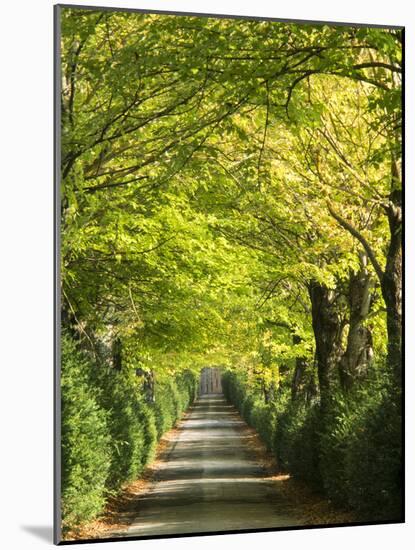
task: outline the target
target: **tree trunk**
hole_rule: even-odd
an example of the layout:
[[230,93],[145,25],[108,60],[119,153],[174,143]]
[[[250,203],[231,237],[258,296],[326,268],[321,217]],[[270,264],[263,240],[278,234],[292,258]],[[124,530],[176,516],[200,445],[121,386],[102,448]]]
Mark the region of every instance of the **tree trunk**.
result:
[[328,205],[329,211],[339,224],[361,243],[368,255],[380,282],[383,297],[387,312],[387,323],[388,343],[387,362],[390,372],[394,379],[397,389],[401,388],[402,380],[402,195],[399,170],[396,162],[392,162],[392,191],[389,196],[389,201],[386,210],[390,232],[390,239],[386,255],[386,265],[383,271],[370,245],[361,233],[334,211],[332,205]]
[[344,390],[350,390],[356,380],[364,376],[367,371],[368,366],[373,356],[373,343],[371,331],[363,324],[369,313],[371,301],[371,295],[370,291],[371,283],[371,279],[367,269],[367,265],[368,259],[366,253],[361,253],[360,257],[361,265],[361,270],[357,273],[352,273],[349,280],[348,292],[349,314],[349,329],[346,349],[339,364],[340,381]]
[[276,391],[276,387],[274,382],[272,382],[267,388],[265,384],[263,384],[263,390],[264,402],[267,404],[271,402],[275,399]]
[[146,402],[151,403],[155,402],[155,381],[154,372],[155,371],[151,370],[145,374],[145,381],[143,385],[143,388]]
[[343,327],[340,316],[337,310],[334,292],[316,281],[310,281],[308,289],[312,307],[312,323],[316,347],[316,358],[320,395],[320,399],[322,412],[326,410],[330,402],[332,386],[338,372],[337,368],[341,354],[341,339]]
[[[291,388],[291,397],[292,401],[296,400],[299,394],[301,387],[304,382],[304,378],[307,366],[308,365],[306,357],[297,357],[296,360],[294,374],[292,379]],[[292,340],[294,345],[301,343],[301,337],[294,334]]]
[[112,360],[113,366],[116,370],[120,371],[122,367],[122,346],[121,341],[119,337],[117,337],[113,340],[112,351]]
[[388,219],[390,230],[391,238],[387,254],[385,270],[382,280],[382,293],[385,303],[387,311],[387,322],[388,344],[387,359],[390,370],[393,374],[397,388],[401,388],[402,370],[402,213],[401,209],[402,203],[402,198],[401,191],[396,190],[391,193],[390,200],[390,205],[388,209]]

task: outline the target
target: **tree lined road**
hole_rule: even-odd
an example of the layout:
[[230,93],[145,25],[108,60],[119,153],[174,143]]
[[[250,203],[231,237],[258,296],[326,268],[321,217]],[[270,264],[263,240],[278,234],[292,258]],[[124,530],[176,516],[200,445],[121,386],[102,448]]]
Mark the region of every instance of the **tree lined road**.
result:
[[149,536],[154,535],[284,527],[302,524],[302,518],[289,516],[284,510],[282,496],[279,496],[275,482],[267,479],[265,470],[257,463],[255,452],[247,442],[248,432],[246,425],[232,406],[219,393],[200,397],[191,408],[188,417],[180,423],[178,434],[172,442],[166,457],[156,472],[155,480],[149,492],[137,499],[137,513],[127,531],[115,533],[121,536]]
[[[143,13],[68,6],[56,10],[60,24],[60,138],[59,165],[61,289],[61,425],[62,469],[60,503],[62,535],[66,541],[123,529],[123,535],[153,535],[284,526],[307,520],[310,526],[337,522],[331,510],[316,514],[301,489],[301,482],[317,489],[328,502],[337,502],[360,521],[402,521],[402,129],[403,29],[341,25]],[[198,401],[178,430],[169,433],[166,445],[176,436],[149,493],[142,494],[153,483],[141,477],[160,438],[173,427],[195,397],[199,378],[199,393],[218,394]],[[289,483],[274,482],[257,464],[263,460],[237,410],[292,477]],[[224,403],[215,367],[223,366],[223,391],[235,410]]]

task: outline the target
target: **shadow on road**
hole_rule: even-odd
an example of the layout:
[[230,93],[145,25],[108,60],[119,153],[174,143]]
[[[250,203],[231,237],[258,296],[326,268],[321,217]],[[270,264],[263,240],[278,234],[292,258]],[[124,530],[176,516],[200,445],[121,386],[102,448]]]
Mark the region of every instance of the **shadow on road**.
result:
[[257,456],[249,441],[247,426],[233,406],[229,405],[223,395],[203,395],[189,408],[188,415],[180,424],[163,460],[158,465],[151,490],[136,500],[129,519],[129,528],[115,532],[116,536],[147,535],[219,532],[234,530],[271,528],[299,525],[301,519],[285,509],[282,499],[273,482],[267,478],[265,470],[257,461]]

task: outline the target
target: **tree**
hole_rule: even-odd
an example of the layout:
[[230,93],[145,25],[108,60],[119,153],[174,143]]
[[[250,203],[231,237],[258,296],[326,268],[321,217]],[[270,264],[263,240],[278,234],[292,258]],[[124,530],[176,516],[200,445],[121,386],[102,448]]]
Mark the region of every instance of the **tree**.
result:
[[385,308],[388,339],[388,362],[399,387],[400,351],[400,137],[401,31],[283,23],[176,16],[107,12],[94,9],[64,8],[62,26],[62,219],[63,301],[67,322],[78,325],[94,345],[95,340],[120,341],[127,364],[137,356],[190,361],[188,354],[201,358],[205,349],[221,350],[222,359],[260,352],[263,317],[277,324],[285,323],[287,301],[291,311],[287,329],[272,328],[273,354],[281,367],[288,364],[295,396],[299,375],[315,354],[322,393],[332,394],[326,383],[332,375],[347,388],[368,368],[373,353],[382,354]]

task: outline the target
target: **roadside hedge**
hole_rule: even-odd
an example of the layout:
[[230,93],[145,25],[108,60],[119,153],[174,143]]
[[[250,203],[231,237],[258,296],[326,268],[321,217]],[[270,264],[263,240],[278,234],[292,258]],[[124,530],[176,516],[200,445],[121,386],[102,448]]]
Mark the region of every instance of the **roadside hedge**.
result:
[[105,489],[111,463],[111,450],[108,412],[101,407],[98,401],[99,390],[92,388],[89,382],[89,374],[90,365],[88,361],[68,338],[64,338],[62,342],[61,405],[62,422],[61,427],[61,460],[62,464],[61,483],[63,527],[66,528],[91,519],[101,511],[105,503]]
[[265,404],[261,396],[248,381],[246,374],[240,374],[229,370],[224,373],[222,381],[225,396],[239,411],[248,424],[255,428],[266,445],[275,455],[281,468],[319,490],[331,500],[344,508],[353,510],[361,521],[401,520],[401,420],[397,404],[391,397],[391,390],[375,381],[369,381],[364,393],[360,390],[346,397],[340,392],[333,397],[331,408],[323,419],[319,403],[292,402],[283,392],[271,403]]
[[116,493],[124,483],[140,476],[144,468],[154,457],[157,441],[180,417],[184,411],[195,399],[197,387],[197,376],[189,371],[181,372],[165,381],[156,382],[154,403],[145,400],[138,377],[129,371],[117,371],[104,364],[98,364],[67,335],[62,336],[61,389],[62,416],[61,427],[62,476],[61,480],[62,522],[64,532],[93,519],[101,513],[109,496]]
[[172,427],[181,415],[195,399],[197,391],[197,377],[191,371],[185,371],[175,378],[160,382],[156,384],[155,395],[154,409],[156,429],[158,439],[166,431]]

